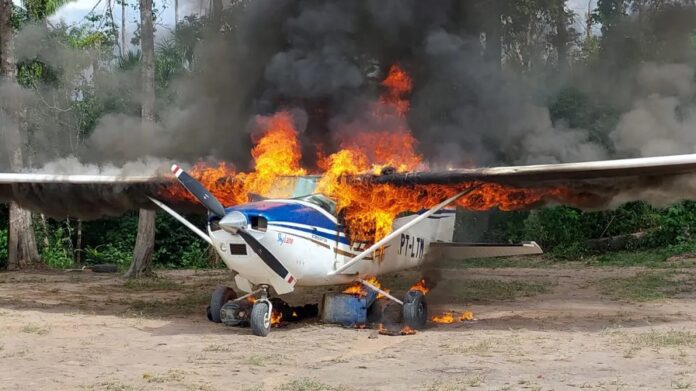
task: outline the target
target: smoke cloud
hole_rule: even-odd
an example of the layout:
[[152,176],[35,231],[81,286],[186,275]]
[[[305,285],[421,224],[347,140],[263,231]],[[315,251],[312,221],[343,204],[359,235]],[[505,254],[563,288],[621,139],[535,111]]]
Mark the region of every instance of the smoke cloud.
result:
[[[241,169],[249,168],[253,116],[287,109],[296,114],[306,164],[313,165],[317,147],[328,153],[335,151],[357,131],[411,131],[419,143],[417,147],[430,167],[554,163],[696,152],[696,124],[694,68],[683,61],[671,63],[631,63],[631,71],[613,80],[599,72],[583,85],[590,94],[625,108],[616,126],[604,138],[552,118],[545,98],[558,90],[558,80],[544,81],[546,69],[522,77],[484,59],[485,40],[469,26],[480,10],[457,1],[421,2],[417,1],[259,0],[228,3],[219,29],[202,29],[188,72],[170,83],[158,108],[158,121],[144,125],[139,118],[139,72],[137,67],[114,70],[99,61],[98,53],[75,49],[56,43],[55,34],[42,25],[27,26],[16,36],[18,61],[37,59],[60,71],[57,77],[66,85],[82,79],[84,88],[70,91],[48,85],[24,90],[4,82],[0,87],[2,106],[15,110],[30,108],[31,118],[26,118],[21,143],[32,146],[24,161],[28,169],[42,172],[144,174],[156,173],[172,161],[228,160]],[[391,64],[400,64],[414,79],[410,110],[406,116],[372,116],[367,108],[380,97],[380,84]],[[113,106],[96,121],[90,135],[79,134],[80,122],[75,107],[88,94],[98,95]],[[0,168],[7,171],[8,151],[1,150]],[[655,194],[631,193],[631,197],[660,198]],[[617,43],[617,48],[626,49],[627,43]],[[1,117],[0,128],[10,123]],[[529,80],[543,80],[530,87]],[[578,82],[562,79],[568,86]]]

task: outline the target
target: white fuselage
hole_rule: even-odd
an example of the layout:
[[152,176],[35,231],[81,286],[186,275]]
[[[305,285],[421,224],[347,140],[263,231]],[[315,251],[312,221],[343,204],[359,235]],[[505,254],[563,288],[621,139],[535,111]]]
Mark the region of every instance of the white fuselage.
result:
[[[366,248],[369,244],[351,242],[340,228],[336,217],[315,204],[291,199],[279,199],[260,202],[257,209],[250,208],[240,209],[247,214],[260,213],[268,218],[267,226],[256,230],[251,223],[247,230],[281,261],[296,279],[296,286],[317,286],[350,283],[357,277],[374,276],[415,267],[422,264],[429,250],[430,243],[436,241],[452,241],[455,218],[454,209],[444,209],[417,224],[389,242],[380,250],[337,275],[328,275]],[[248,245],[237,235],[215,228],[209,224],[208,231],[214,245],[227,267],[239,273],[236,279],[241,290],[250,291],[254,285],[265,284],[272,285],[274,273]],[[392,228],[396,229],[418,216],[414,214],[395,219]]]

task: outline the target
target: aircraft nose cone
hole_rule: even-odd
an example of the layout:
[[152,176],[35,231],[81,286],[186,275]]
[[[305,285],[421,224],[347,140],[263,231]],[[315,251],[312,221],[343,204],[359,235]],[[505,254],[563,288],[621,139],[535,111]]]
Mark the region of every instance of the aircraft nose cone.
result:
[[231,233],[236,234],[239,229],[244,229],[248,224],[246,217],[243,213],[236,211],[232,211],[224,216],[219,222],[219,226],[224,230]]

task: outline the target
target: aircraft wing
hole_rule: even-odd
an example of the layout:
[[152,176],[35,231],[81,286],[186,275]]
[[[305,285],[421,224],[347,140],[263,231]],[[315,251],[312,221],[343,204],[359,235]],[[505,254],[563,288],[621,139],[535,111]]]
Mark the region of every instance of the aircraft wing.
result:
[[155,207],[146,196],[157,195],[164,187],[173,183],[173,178],[154,176],[73,175],[59,175],[35,173],[0,173],[0,201],[16,201],[23,207],[43,213],[53,217],[63,217],[70,216],[88,219],[108,215],[118,215],[133,209]]
[[454,184],[466,182],[492,182],[496,183],[522,186],[539,185],[601,179],[633,177],[661,177],[692,173],[696,172],[696,154],[681,155],[572,163],[482,168],[455,169],[433,172],[418,172],[392,173],[372,176],[369,180],[375,183],[386,183],[400,185],[431,184]]
[[[483,184],[494,184],[512,188],[537,190],[537,194],[545,194],[546,201],[566,204],[589,209],[597,209],[615,206],[629,201],[642,200],[659,206],[686,199],[696,199],[696,154],[557,164],[461,169],[421,172],[389,172],[378,175],[364,175],[354,179],[365,185],[420,186],[427,191],[432,190],[433,186],[438,189],[450,189],[450,193],[474,183]],[[541,202],[529,206],[538,206]]]

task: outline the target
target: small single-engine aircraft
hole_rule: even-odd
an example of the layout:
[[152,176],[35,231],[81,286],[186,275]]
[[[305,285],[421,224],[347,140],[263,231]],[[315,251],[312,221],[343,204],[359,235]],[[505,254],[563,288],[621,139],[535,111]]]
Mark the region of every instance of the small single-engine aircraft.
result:
[[[586,191],[598,189],[601,197],[635,185],[639,189],[668,187],[696,171],[696,154],[675,156],[578,163],[453,170],[441,172],[405,173],[388,173],[370,178],[371,183],[390,183],[394,186],[472,184],[457,193],[426,210],[405,212],[394,220],[391,233],[372,244],[352,241],[350,233],[343,226],[337,210],[335,201],[321,194],[308,193],[294,198],[263,199],[225,208],[208,189],[177,165],[171,167],[175,177],[208,211],[207,234],[151,193],[146,197],[182,223],[216,249],[228,268],[236,272],[235,284],[244,294],[239,296],[231,288],[218,287],[211,296],[208,317],[215,322],[233,323],[238,316],[250,324],[253,335],[266,336],[270,332],[273,303],[270,299],[271,289],[279,295],[291,292],[298,286],[322,286],[353,283],[357,282],[401,305],[404,323],[414,329],[423,329],[427,319],[427,307],[424,294],[417,290],[409,291],[402,300],[381,289],[365,278],[422,266],[434,249],[451,246],[457,247],[461,258],[502,256],[541,253],[541,249],[533,242],[510,245],[452,243],[455,218],[452,204],[484,182],[521,186],[563,185]],[[128,191],[128,187],[152,181],[152,177],[123,177],[29,174],[0,174],[0,199],[24,200],[26,206],[40,208],[41,202],[52,202],[46,198],[27,200],[28,186],[118,186],[123,191]],[[241,311],[239,304],[250,298],[255,298],[251,311]]]

